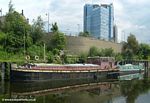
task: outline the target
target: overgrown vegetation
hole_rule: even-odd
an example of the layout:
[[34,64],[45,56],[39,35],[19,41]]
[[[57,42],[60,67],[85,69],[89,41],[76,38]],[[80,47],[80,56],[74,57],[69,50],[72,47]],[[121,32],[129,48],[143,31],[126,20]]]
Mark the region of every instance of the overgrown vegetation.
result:
[[80,31],[79,36],[86,37],[90,37],[90,33],[87,31],[85,32],[81,32]]
[[15,10],[11,1],[9,3],[9,10],[7,14],[3,17],[4,21],[0,21],[0,56],[1,54],[0,59],[2,61],[13,61],[14,59],[21,60],[19,61],[25,60],[26,55],[27,56],[30,56],[30,59],[34,59],[36,55],[37,57],[38,55],[39,59],[43,59],[43,53],[45,48],[46,54],[46,60],[48,60],[48,62],[60,63],[61,60],[58,59],[64,54],[60,54],[65,48],[66,43],[66,39],[63,33],[59,32],[59,30],[57,24],[58,23],[55,23],[53,24],[51,29],[53,33],[53,34],[52,38],[49,38],[49,45],[44,48],[45,41],[42,38],[46,33],[44,29],[44,23],[41,17],[39,15],[36,20],[33,21],[32,25],[30,25],[24,15],[21,14],[16,11]]
[[122,54],[123,59],[136,59],[141,60],[142,59],[146,60],[150,60],[150,46],[147,44],[141,43],[140,45],[136,39],[136,37],[132,34],[130,34],[127,39],[127,40],[128,41],[123,43]]

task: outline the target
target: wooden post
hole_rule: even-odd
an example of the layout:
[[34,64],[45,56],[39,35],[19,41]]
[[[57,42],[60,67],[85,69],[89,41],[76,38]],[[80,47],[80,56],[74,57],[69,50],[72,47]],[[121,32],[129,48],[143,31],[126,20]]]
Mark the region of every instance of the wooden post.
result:
[[3,62],[1,65],[2,70],[1,73],[1,80],[4,81],[5,75],[5,64]]

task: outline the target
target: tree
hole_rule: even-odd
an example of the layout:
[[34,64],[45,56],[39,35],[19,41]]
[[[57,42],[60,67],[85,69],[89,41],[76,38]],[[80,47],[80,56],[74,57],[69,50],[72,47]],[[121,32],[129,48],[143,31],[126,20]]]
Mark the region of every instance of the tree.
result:
[[14,11],[13,5],[11,0],[10,0],[9,5],[9,13],[15,12]]
[[117,53],[115,56],[115,60],[117,61],[121,61],[123,58],[121,54],[122,53]]
[[65,48],[66,44],[66,38],[64,34],[59,32],[55,32],[53,36],[52,35],[52,40],[51,41],[52,45],[51,45],[53,49],[55,48],[59,50],[63,50]]
[[2,31],[2,24],[3,26],[1,19],[0,21],[0,31]]
[[123,44],[122,53],[124,57],[124,58],[129,59],[133,59],[133,57],[137,54],[139,47],[138,41],[137,41],[135,36],[132,34],[129,35],[131,36],[128,36],[127,42],[124,42]]
[[52,27],[51,30],[54,34],[54,32],[58,32],[59,31],[58,28],[56,21],[53,25],[52,23]]
[[91,36],[90,35],[88,31],[84,32],[80,32],[79,35],[80,36],[87,37]]
[[112,48],[106,48],[101,50],[101,54],[105,54],[103,55],[107,57],[111,57],[115,56],[115,54]]
[[85,53],[81,53],[79,56],[79,63],[86,63],[87,59],[87,54]]
[[97,56],[106,56],[107,58],[107,56],[111,57],[115,56],[115,54],[112,48],[99,49],[95,47],[91,47],[89,51],[88,56],[92,56],[90,57]]
[[93,46],[93,48],[92,46],[89,50],[88,56],[93,57],[94,56],[98,56],[99,52],[98,48],[97,48]]
[[33,40],[33,42],[34,44],[39,42],[44,34],[45,34],[44,27],[44,23],[41,17],[42,16],[38,16],[36,21],[33,21],[33,24],[31,30],[31,36]]
[[49,63],[52,63],[54,59],[54,56],[52,52],[50,50],[47,54],[48,59],[47,57]]
[[137,54],[139,59],[148,59],[150,55],[150,46],[147,44],[143,44],[143,43],[139,45],[139,49]]
[[7,45],[5,43],[6,34],[2,32],[0,32],[0,44],[3,46]]
[[22,49],[23,49],[25,43],[26,47],[29,47],[30,44],[31,46],[32,40],[29,33],[30,31],[30,26],[27,22],[24,16],[20,15],[18,12],[14,11],[12,12],[8,12],[10,13],[6,14],[4,23],[4,27],[2,31],[5,33],[6,33],[6,44],[5,49],[6,47],[7,51],[12,52],[17,52],[21,50]]

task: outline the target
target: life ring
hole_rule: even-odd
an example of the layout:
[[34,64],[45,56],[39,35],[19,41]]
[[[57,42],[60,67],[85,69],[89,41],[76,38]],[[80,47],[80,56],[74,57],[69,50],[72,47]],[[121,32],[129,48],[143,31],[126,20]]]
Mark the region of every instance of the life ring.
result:
[[30,60],[30,56],[28,54],[25,58],[26,60]]
[[39,56],[35,56],[35,60],[39,60]]

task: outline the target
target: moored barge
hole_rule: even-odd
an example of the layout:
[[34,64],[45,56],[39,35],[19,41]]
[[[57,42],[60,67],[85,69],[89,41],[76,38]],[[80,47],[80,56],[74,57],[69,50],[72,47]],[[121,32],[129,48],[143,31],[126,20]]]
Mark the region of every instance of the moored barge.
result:
[[[115,70],[113,65],[112,65],[114,61],[111,61],[107,62],[107,60],[111,59],[110,57],[100,58],[99,56],[99,60],[97,57],[96,60],[98,60],[100,64],[93,63],[91,64],[65,64],[63,65],[59,64],[55,64],[37,63],[28,63],[24,65],[15,67],[11,69],[11,81],[46,81],[53,80],[70,79],[87,79],[91,78],[96,80],[104,78],[103,79],[107,77],[107,73],[112,71],[118,71],[116,70]],[[90,59],[91,61],[91,58]]]
[[[100,70],[99,65],[89,64],[72,64],[64,65],[48,64],[27,64],[27,65],[16,67],[18,68],[12,68],[11,73],[11,80],[14,81],[39,81],[52,80],[69,79],[73,79],[90,78],[96,79],[101,76],[102,76],[101,71],[105,72],[105,70]],[[105,74],[104,72],[103,74]]]
[[97,80],[98,79],[107,78],[107,73],[113,71],[111,72],[118,71],[114,68],[116,67],[114,64],[114,59],[111,57],[95,57],[93,58],[88,58],[88,64],[55,64],[37,63],[28,63],[24,65],[20,66],[13,67],[11,70],[11,81],[46,81],[53,80],[70,79],[93,79]]

